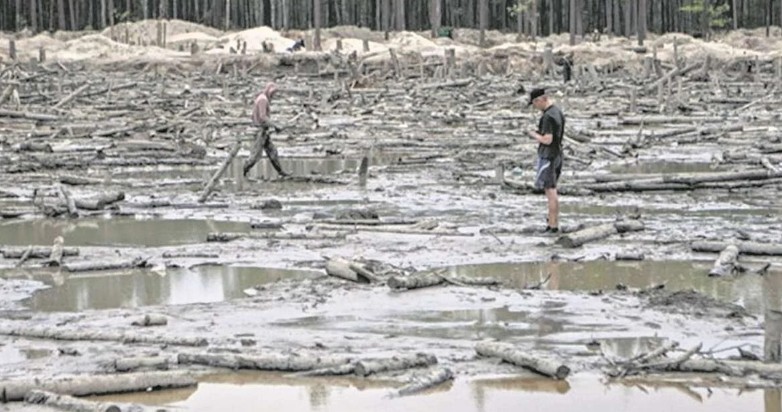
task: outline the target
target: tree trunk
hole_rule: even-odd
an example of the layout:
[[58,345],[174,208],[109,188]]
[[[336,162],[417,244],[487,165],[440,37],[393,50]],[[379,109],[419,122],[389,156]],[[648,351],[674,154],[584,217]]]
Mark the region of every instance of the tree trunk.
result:
[[605,32],[608,34],[613,34],[613,26],[614,28],[613,19],[613,0],[606,0],[606,13],[605,11],[606,19],[606,25]]
[[634,0],[624,0],[624,35],[629,38],[632,34],[632,16],[633,4]]
[[321,24],[322,20],[321,11],[321,4],[322,0],[314,0],[314,23],[315,31],[313,43],[314,50],[321,51]]
[[577,22],[576,24],[577,2],[579,0],[570,0],[569,9],[569,21],[570,37],[569,44],[572,46],[576,44]]
[[546,4],[547,6],[546,11],[547,9],[548,17],[548,35],[550,35],[554,34],[554,17],[553,0],[547,0]]
[[638,11],[638,19],[637,17],[638,25],[638,45],[642,47],[646,36],[647,18],[646,14],[647,10],[646,5],[646,0],[638,0],[639,4]]
[[231,0],[225,0],[225,19],[224,30],[227,31],[230,29],[230,22]]
[[430,0],[431,19],[432,38],[437,38],[437,34],[439,30],[440,26],[441,18],[441,6],[440,4],[441,0]]
[[38,29],[37,22],[37,2],[36,0],[32,0],[30,3],[30,22],[29,24],[33,33],[37,33]]
[[108,22],[109,26],[114,26],[114,0],[108,0],[108,11],[107,9],[108,17]]
[[486,47],[485,31],[488,25],[488,0],[479,0],[479,14],[480,34],[479,39],[480,47]]
[[396,0],[396,30],[401,31],[406,30],[405,7],[405,0]]
[[732,0],[731,3],[731,8],[733,25],[733,29],[736,30],[738,29],[738,15],[737,0]]

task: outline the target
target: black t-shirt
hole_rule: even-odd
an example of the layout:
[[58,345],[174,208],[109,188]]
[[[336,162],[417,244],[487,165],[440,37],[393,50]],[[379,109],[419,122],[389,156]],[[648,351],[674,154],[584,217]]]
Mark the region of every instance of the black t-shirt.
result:
[[548,159],[554,159],[562,154],[562,143],[565,125],[565,117],[561,110],[556,105],[552,105],[544,111],[538,126],[538,133],[543,134],[551,134],[553,138],[550,145],[539,144],[538,151],[538,156]]

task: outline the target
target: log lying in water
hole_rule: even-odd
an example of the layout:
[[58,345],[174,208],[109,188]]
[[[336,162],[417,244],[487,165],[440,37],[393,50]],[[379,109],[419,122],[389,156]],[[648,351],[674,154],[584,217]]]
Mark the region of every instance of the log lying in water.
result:
[[79,199],[75,199],[75,206],[79,209],[90,210],[95,211],[102,210],[106,207],[125,199],[125,195],[124,192],[115,192],[111,193],[105,193],[93,198]]
[[377,282],[378,280],[373,274],[361,266],[360,265],[356,265],[342,258],[336,257],[328,258],[325,269],[328,275],[359,283],[366,283]]
[[153,326],[160,326],[167,325],[168,321],[167,317],[163,315],[157,314],[146,314],[141,318],[136,320],[131,323],[134,326],[140,326],[144,327]]
[[348,233],[343,232],[329,233],[290,233],[280,232],[258,233],[224,232],[213,232],[207,234],[207,242],[227,242],[243,238],[256,239],[296,240],[335,240],[344,239]]
[[500,342],[481,342],[476,345],[476,351],[480,356],[496,357],[513,364],[519,366],[529,369],[543,375],[557,379],[564,379],[570,374],[570,368],[565,365],[555,361],[543,358],[535,357],[528,355],[514,345]]
[[737,268],[737,261],[739,253],[739,248],[731,244],[726,247],[719,255],[708,275],[712,277],[730,275],[736,272]]
[[[50,257],[52,253],[52,247],[44,246],[34,246],[30,251],[28,258],[32,258],[45,259]],[[19,259],[26,252],[27,248],[11,247],[2,249],[3,256],[7,259]],[[80,252],[78,248],[72,247],[63,247],[62,252],[62,257],[78,256]]]
[[557,241],[558,244],[568,248],[574,248],[593,241],[602,239],[618,233],[624,233],[634,231],[639,231],[644,229],[644,225],[642,221],[636,220],[621,220],[615,222],[589,227],[582,230],[561,236]]
[[336,367],[350,363],[351,359],[343,356],[317,356],[305,354],[293,354],[271,353],[247,355],[202,353],[180,353],[177,358],[179,364],[194,364],[233,369],[247,369],[271,371],[289,371],[294,372]]
[[22,401],[29,392],[38,389],[64,395],[81,396],[134,392],[141,392],[153,389],[178,388],[192,386],[198,384],[191,374],[183,372],[143,372],[117,375],[97,375],[93,374],[80,376],[14,379],[0,382],[0,393],[3,397],[4,402]]
[[102,262],[85,261],[64,263],[63,268],[70,272],[84,272],[89,271],[112,270],[145,267],[147,262],[146,259],[140,258],[136,258],[132,259],[128,259]]
[[126,343],[164,344],[174,346],[205,346],[209,344],[205,337],[170,336],[155,334],[149,332],[123,331],[77,329],[58,327],[45,327],[26,324],[14,325],[15,321],[0,323],[0,335],[13,336],[42,339],[72,341],[112,341]]
[[31,390],[25,397],[25,402],[29,404],[42,405],[68,412],[142,412],[158,410],[160,408],[149,408],[143,405],[108,402],[100,402],[87,400],[40,390]]
[[437,357],[428,354],[420,353],[413,355],[401,356],[385,359],[366,360],[358,361],[355,365],[355,371],[356,375],[364,377],[374,374],[390,371],[395,371],[420,367],[426,367],[437,364]]
[[[782,244],[770,244],[755,242],[739,242],[735,244],[741,254],[754,255],[782,256]],[[704,241],[696,241],[691,244],[691,249],[696,252],[702,252],[721,253],[730,244],[726,242]]]
[[421,392],[439,385],[454,378],[451,369],[443,367],[439,367],[413,377],[410,382],[395,392],[395,396],[405,396]]
[[498,280],[492,278],[474,277],[458,276],[446,275],[447,269],[432,270],[416,272],[406,276],[393,276],[387,280],[387,284],[391,289],[400,290],[406,290],[424,288],[439,285],[444,283],[448,283],[459,286],[491,286],[501,284]]
[[113,363],[114,369],[118,372],[128,372],[140,369],[148,369],[169,370],[169,362],[168,358],[154,356],[156,357],[146,357],[124,358],[116,359]]

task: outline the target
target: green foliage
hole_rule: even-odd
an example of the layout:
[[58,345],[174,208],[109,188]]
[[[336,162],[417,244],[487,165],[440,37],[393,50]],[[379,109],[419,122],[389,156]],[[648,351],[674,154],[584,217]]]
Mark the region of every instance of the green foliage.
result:
[[[709,20],[709,26],[712,28],[722,28],[728,25],[729,21],[727,14],[731,8],[727,2],[717,5],[710,4],[708,12]],[[680,11],[688,13],[694,13],[700,15],[702,15],[706,6],[704,0],[693,0],[688,4],[681,6]]]

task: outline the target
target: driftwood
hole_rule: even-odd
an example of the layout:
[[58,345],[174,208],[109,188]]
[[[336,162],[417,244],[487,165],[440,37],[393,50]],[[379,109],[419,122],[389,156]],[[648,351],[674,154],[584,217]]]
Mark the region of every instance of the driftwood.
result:
[[344,239],[348,233],[343,232],[329,233],[293,233],[281,232],[259,233],[223,232],[212,232],[207,235],[207,242],[228,242],[242,238],[259,239],[295,240],[333,240]]
[[29,404],[43,405],[67,412],[143,412],[157,409],[150,409],[142,405],[107,402],[100,402],[77,398],[71,396],[58,394],[46,391],[36,390],[31,390],[25,397],[25,402]]
[[570,368],[555,361],[543,358],[530,356],[521,350],[516,346],[511,344],[496,342],[481,342],[476,345],[476,351],[480,356],[496,357],[513,364],[519,366],[529,369],[543,375],[558,379],[564,379],[570,374]]
[[303,377],[306,376],[338,376],[354,374],[355,372],[355,363],[346,363],[341,365],[336,366],[317,369],[296,373],[295,376]]
[[69,215],[71,217],[78,217],[79,215],[75,202],[67,189],[60,185],[59,192],[63,199]]
[[[734,245],[738,248],[739,253],[749,255],[757,255],[782,256],[782,244],[773,244],[754,242],[739,242]],[[705,241],[696,241],[691,244],[691,249],[696,252],[704,252],[721,253],[730,243],[725,242]]]
[[221,165],[219,169],[214,174],[206,185],[202,193],[198,199],[198,203],[204,203],[212,192],[222,176],[227,170],[233,160],[239,151],[241,147],[240,142],[236,142],[232,148],[228,155]]
[[29,257],[33,249],[33,246],[28,246],[28,248],[27,248],[19,259],[19,260],[15,265],[15,267],[21,267],[24,263]]
[[447,269],[438,269],[431,271],[424,271],[416,272],[406,276],[393,276],[388,279],[387,284],[391,289],[400,290],[406,290],[430,287],[446,283],[459,286],[493,286],[502,283],[493,278],[457,276],[451,276],[445,275]]
[[18,325],[8,322],[0,324],[0,335],[23,337],[37,339],[72,341],[110,341],[128,343],[162,344],[176,346],[200,347],[208,345],[207,339],[203,337],[175,336],[168,336],[150,333],[151,332],[98,330],[78,329],[59,327],[44,327],[25,324]]
[[36,390],[31,390],[25,397],[25,402],[31,404],[48,406],[60,410],[68,412],[143,412],[153,410],[157,410],[157,408],[151,409],[142,405],[107,402],[100,402],[77,398],[71,396],[58,394],[46,391]]
[[96,211],[101,210],[114,203],[124,200],[125,196],[124,192],[115,192],[111,193],[105,193],[95,198],[81,199],[75,199],[75,206],[80,209]]
[[325,368],[336,367],[349,363],[351,359],[341,356],[317,356],[305,354],[294,354],[268,353],[252,355],[220,354],[204,353],[200,354],[186,353],[179,353],[178,358],[178,364],[195,364],[233,369],[247,369],[273,371],[306,371]]
[[713,277],[730,275],[736,272],[737,268],[737,261],[739,253],[739,248],[731,244],[726,247],[719,255],[708,275]]
[[90,271],[111,270],[135,268],[146,266],[147,260],[143,258],[136,258],[132,259],[127,259],[102,262],[86,261],[63,263],[63,268],[70,272],[85,272]]
[[59,178],[60,183],[73,186],[91,185],[98,184],[103,184],[103,181],[101,179],[89,178],[80,176],[68,175],[64,175]]
[[59,267],[62,263],[63,253],[63,246],[64,240],[62,236],[57,236],[54,241],[49,258],[47,264],[51,266],[55,266]]
[[124,358],[116,359],[113,363],[114,370],[118,372],[128,372],[140,369],[152,369],[165,370],[169,369],[169,362],[168,358],[155,356],[157,357],[146,357]]
[[403,396],[410,395],[421,392],[439,385],[454,378],[451,369],[440,367],[430,370],[424,373],[418,374],[413,377],[408,384],[407,384],[393,393],[397,396]]
[[390,371],[395,371],[420,367],[427,367],[438,363],[435,356],[422,353],[418,354],[405,356],[399,356],[387,359],[365,360],[356,362],[355,367],[355,371],[356,375],[364,377],[374,374]]
[[568,248],[574,248],[593,241],[602,239],[618,233],[624,233],[632,231],[639,231],[644,229],[644,225],[642,221],[638,220],[621,220],[619,221],[586,228],[582,230],[561,236],[557,241],[558,244]]
[[645,259],[645,255],[641,252],[633,252],[626,251],[622,252],[617,252],[615,256],[615,260],[624,261],[641,261]]
[[144,372],[115,375],[97,375],[93,374],[82,376],[13,379],[0,382],[0,393],[3,397],[4,402],[22,401],[29,392],[37,389],[65,395],[82,396],[120,393],[129,392],[141,392],[153,389],[177,388],[193,386],[198,383],[191,374],[180,372]]
[[[53,248],[44,246],[35,246],[30,249],[28,248],[6,248],[2,250],[3,256],[7,259],[15,259],[20,258],[29,250],[28,258],[50,258],[53,252]],[[62,256],[66,257],[79,255],[79,249],[75,247],[62,247]]]
[[153,326],[160,326],[167,325],[168,321],[167,317],[163,315],[155,314],[145,314],[142,318],[135,320],[131,323],[134,326],[140,326],[144,327]]
[[348,261],[342,258],[336,257],[328,258],[325,269],[328,275],[359,283],[365,283],[378,282],[377,277],[364,267],[356,263]]

